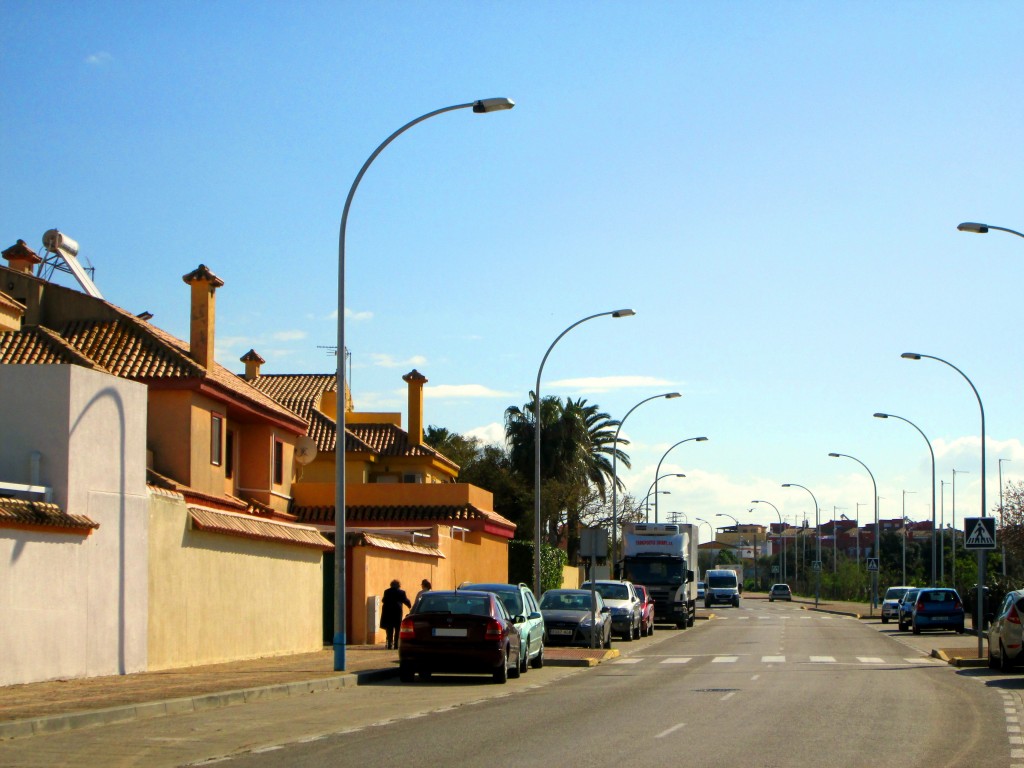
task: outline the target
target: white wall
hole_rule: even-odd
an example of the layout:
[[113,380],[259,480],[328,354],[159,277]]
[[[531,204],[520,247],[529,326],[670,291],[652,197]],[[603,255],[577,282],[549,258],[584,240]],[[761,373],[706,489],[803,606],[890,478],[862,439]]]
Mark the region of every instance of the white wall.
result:
[[53,501],[68,513],[85,515],[101,525],[90,536],[0,528],[0,649],[0,685],[64,678],[118,674],[145,670],[147,663],[148,567],[148,500],[145,483],[146,413],[146,386],[76,366],[0,365],[0,481],[30,483],[29,464],[32,450],[42,454],[39,483],[53,487]]

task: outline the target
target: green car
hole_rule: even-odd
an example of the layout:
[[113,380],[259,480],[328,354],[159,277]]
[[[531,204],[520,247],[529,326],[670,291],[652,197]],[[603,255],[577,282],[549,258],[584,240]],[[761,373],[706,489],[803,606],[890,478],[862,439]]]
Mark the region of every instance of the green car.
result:
[[545,630],[544,621],[537,601],[531,589],[526,584],[474,583],[463,583],[458,588],[462,589],[491,592],[497,595],[513,619],[521,640],[520,669],[521,674],[527,672],[529,667],[542,668],[544,661],[544,641]]

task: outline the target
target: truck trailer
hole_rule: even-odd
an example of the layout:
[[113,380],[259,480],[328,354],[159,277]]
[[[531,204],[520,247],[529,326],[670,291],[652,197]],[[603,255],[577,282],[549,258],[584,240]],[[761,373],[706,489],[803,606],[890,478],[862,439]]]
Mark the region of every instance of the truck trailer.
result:
[[626,523],[623,530],[624,556],[620,564],[621,578],[646,587],[655,604],[655,622],[660,623],[671,623],[682,629],[692,626],[695,620],[697,599],[697,582],[698,528],[690,524]]

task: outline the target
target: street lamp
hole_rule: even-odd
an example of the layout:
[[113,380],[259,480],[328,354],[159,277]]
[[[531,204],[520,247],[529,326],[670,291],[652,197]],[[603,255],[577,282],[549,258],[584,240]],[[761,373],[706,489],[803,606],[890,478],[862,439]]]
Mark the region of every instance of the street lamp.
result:
[[782,551],[781,564],[782,576],[781,581],[785,583],[786,581],[786,549],[785,532],[783,526],[781,513],[775,505],[770,502],[763,500],[752,500],[752,503],[762,503],[767,504],[773,508],[778,516],[780,527],[780,536],[782,539]]
[[613,440],[613,455],[612,512],[612,536],[611,561],[613,569],[616,562],[617,546],[617,461],[619,433],[624,423],[631,413],[644,403],[660,398],[671,399],[682,397],[679,392],[670,392],[649,397],[635,404],[618,423]]
[[934,452],[931,442],[922,430],[915,424],[908,419],[897,415],[878,412],[874,414],[874,417],[882,419],[894,418],[908,423],[920,433],[928,446],[931,458],[932,477],[931,486],[932,512],[932,538],[931,573],[931,586],[937,586],[936,557],[937,540],[936,521],[936,465]]
[[652,490],[648,492],[648,493],[643,502],[645,506],[645,521],[649,521],[649,499],[653,494],[656,498],[658,494],[662,495],[671,495],[671,491],[664,491]]
[[599,317],[608,316],[615,318],[630,317],[636,314],[631,308],[597,313],[580,319],[563,330],[550,345],[543,357],[538,371],[534,395],[534,430],[535,434],[534,449],[534,512],[535,516],[534,571],[534,586],[535,594],[541,594],[541,555],[542,551],[541,490],[541,398],[540,386],[543,369],[547,359],[556,344],[570,331],[582,323]]
[[484,113],[512,109],[516,103],[510,98],[490,98],[443,108],[424,114],[401,127],[380,144],[364,163],[351,185],[344,206],[339,230],[338,269],[336,405],[335,492],[335,549],[334,602],[335,606],[333,647],[335,671],[345,671],[346,628],[345,624],[346,606],[345,519],[345,448],[346,438],[344,362],[345,350],[344,326],[345,274],[345,247],[348,216],[355,192],[366,171],[379,154],[395,139],[411,127],[432,117],[455,110],[471,108],[474,113]]
[[[951,363],[941,358],[918,353],[904,353],[900,356],[905,359],[918,360],[925,358],[935,360],[944,364],[956,371],[966,380],[974,393],[979,406],[981,422],[981,466],[980,470],[981,492],[981,517],[989,517],[986,505],[986,445],[984,408],[979,394],[974,384],[964,372]],[[978,634],[978,656],[982,657],[983,645],[982,630],[983,624],[983,601],[985,578],[985,550],[978,550],[978,561],[977,603],[975,621],[975,628]],[[977,225],[982,228],[986,225]]]
[[997,230],[1009,233],[1024,238],[1024,233],[1019,232],[1014,230],[1002,227],[973,222],[964,222],[957,226],[958,230],[963,232],[978,233],[982,234],[987,233],[991,230]]
[[[660,472],[660,468],[662,463],[670,451],[676,447],[686,442],[691,441],[703,442],[709,439],[705,436],[701,436],[699,437],[687,438],[676,443],[668,448],[661,457],[656,468],[656,479]],[[655,522],[658,522],[658,501],[656,496],[655,499]],[[655,482],[655,488],[657,488],[657,479]]]
[[[655,480],[649,487],[647,494],[645,495],[645,499],[649,499],[653,491],[655,494],[660,493],[670,493],[666,491],[662,492],[657,491],[657,483],[659,480],[671,477],[685,478],[687,476],[682,473],[670,473],[668,474],[662,475]],[[657,509],[657,498],[655,501]],[[657,522],[656,518],[655,522]]]
[[781,486],[785,488],[794,487],[802,488],[810,494],[815,505],[816,534],[817,544],[816,553],[817,567],[815,603],[815,607],[818,608],[820,597],[821,563],[821,548],[820,525],[819,507],[814,494],[806,487],[798,484],[788,483]]
[[[877,486],[874,475],[868,467],[860,460],[855,457],[845,454],[832,452],[828,454],[831,457],[843,457],[851,459],[860,464],[868,473],[872,481],[873,487],[874,511],[875,534],[874,539],[874,552],[875,558],[878,562],[876,567],[880,567],[880,537],[878,511],[878,499]],[[877,603],[878,596],[877,583],[877,578],[878,572],[872,570],[872,591],[871,614],[873,616],[873,609]]]

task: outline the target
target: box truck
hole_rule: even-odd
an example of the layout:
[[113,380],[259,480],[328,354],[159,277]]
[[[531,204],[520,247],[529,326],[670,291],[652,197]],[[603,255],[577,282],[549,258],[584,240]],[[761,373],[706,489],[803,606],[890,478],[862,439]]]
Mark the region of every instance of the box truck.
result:
[[619,570],[622,578],[646,587],[653,598],[655,606],[655,622],[660,623],[671,623],[682,629],[693,625],[696,613],[697,583],[698,527],[688,524],[626,523],[623,531],[624,553]]

